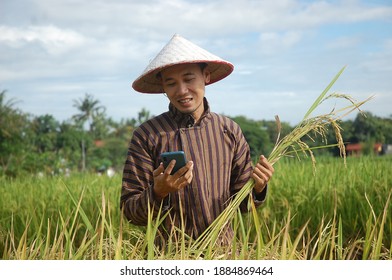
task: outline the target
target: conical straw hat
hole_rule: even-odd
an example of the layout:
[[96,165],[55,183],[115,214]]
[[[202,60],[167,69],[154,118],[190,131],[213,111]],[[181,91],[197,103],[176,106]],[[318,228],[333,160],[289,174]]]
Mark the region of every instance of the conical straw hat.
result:
[[133,82],[132,87],[137,91],[144,93],[163,93],[164,91],[161,83],[157,75],[161,71],[166,67],[178,64],[191,63],[206,63],[207,65],[206,69],[209,71],[211,76],[209,84],[216,82],[226,77],[233,71],[234,67],[230,62],[224,60],[219,57],[212,54],[187,40],[177,34],[176,33],[167,44],[150,63],[139,77]]

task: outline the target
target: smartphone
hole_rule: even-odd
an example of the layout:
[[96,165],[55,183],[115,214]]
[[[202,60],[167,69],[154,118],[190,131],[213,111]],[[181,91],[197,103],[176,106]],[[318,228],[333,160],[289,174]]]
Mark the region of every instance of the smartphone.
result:
[[186,165],[186,160],[185,153],[182,151],[176,151],[174,152],[165,152],[161,154],[161,159],[165,168],[166,168],[173,159],[176,160],[176,163],[171,173],[171,175],[178,171],[181,168]]

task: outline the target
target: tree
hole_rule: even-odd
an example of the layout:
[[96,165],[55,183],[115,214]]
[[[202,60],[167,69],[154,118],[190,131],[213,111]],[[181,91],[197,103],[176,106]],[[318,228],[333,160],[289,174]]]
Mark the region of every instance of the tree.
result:
[[58,148],[57,141],[59,130],[59,124],[57,120],[51,115],[45,114],[47,115],[39,116],[33,119],[32,123],[32,127],[34,134],[34,143],[35,147],[39,153],[43,153],[47,151],[51,151],[57,153],[59,149]]
[[83,156],[83,152],[85,153],[88,148],[86,147],[91,147],[93,141],[89,134],[78,126],[76,126],[69,122],[65,121],[60,124],[59,128],[58,145],[60,150],[59,155],[67,162],[67,167],[72,169],[74,168],[83,169],[86,164],[86,160]]
[[280,125],[280,131],[278,131],[278,125],[276,121],[271,121],[263,120],[259,122],[262,128],[266,130],[269,136],[270,143],[275,144],[277,140],[278,135],[280,132],[280,139],[284,137],[286,135],[293,129],[288,122],[281,122]]
[[[74,105],[80,112],[80,114],[77,114],[72,117],[76,122],[78,124],[83,128],[86,122],[88,123],[89,127],[89,135],[93,140],[98,139],[102,139],[106,136],[107,132],[107,124],[106,120],[105,115],[106,108],[100,105],[99,106],[100,102],[91,95],[86,93],[84,98],[78,100],[74,100]],[[84,171],[86,167],[87,156],[88,150],[91,145],[87,145],[87,141],[84,137],[81,141],[82,159],[81,163],[82,163],[81,169]]]
[[266,155],[270,152],[272,148],[272,144],[270,140],[266,129],[262,126],[260,122],[248,119],[243,116],[238,116],[231,118],[240,126],[245,138],[249,144],[251,153],[251,157],[255,159],[259,157],[262,153]]
[[23,169],[25,165],[24,159],[26,154],[30,150],[31,144],[29,140],[32,133],[29,128],[29,124],[28,115],[23,113],[14,107],[16,101],[13,99],[6,101],[6,90],[0,92],[0,173],[6,174],[15,177],[19,170]]
[[358,142],[370,142],[370,141],[382,143],[388,143],[392,140],[391,133],[392,133],[391,120],[381,118],[375,116],[369,112],[365,112],[365,114],[358,114],[353,123],[353,127],[354,137],[353,141]]
[[73,106],[77,108],[80,112],[80,113],[73,116],[72,118],[83,127],[86,122],[88,123],[90,133],[94,133],[94,127],[97,127],[97,124],[105,115],[106,108],[98,104],[101,103],[91,95],[86,93],[84,98],[78,100],[74,100],[74,104]]
[[153,117],[147,109],[143,108],[142,109],[138,114],[138,118],[136,122],[135,123],[136,126],[138,126],[142,124],[144,122],[148,120]]

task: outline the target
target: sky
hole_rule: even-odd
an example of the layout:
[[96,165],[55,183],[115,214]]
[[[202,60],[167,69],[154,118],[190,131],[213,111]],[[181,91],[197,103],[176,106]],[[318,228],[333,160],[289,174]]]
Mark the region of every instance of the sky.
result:
[[[218,56],[233,63],[235,67],[234,72],[227,78],[206,87],[206,95],[212,111],[230,116],[244,116],[256,120],[273,120],[276,114],[281,120],[296,125],[313,102],[343,66],[347,66],[331,91],[349,95],[359,101],[374,96],[372,100],[363,105],[362,109],[380,117],[392,117],[392,1],[337,0],[332,1],[286,0],[230,0],[157,0],[153,1],[95,0],[0,0],[0,91],[7,90],[7,99],[17,100],[16,107],[35,116],[50,114],[60,121],[68,120],[78,112],[74,105],[75,101],[84,98],[86,93],[93,95],[107,110],[107,115],[118,121],[122,119],[133,118],[145,107],[153,116],[168,110],[168,99],[160,94],[143,94],[133,91],[131,84],[171,38],[176,33]],[[329,110],[345,105],[334,101],[321,110]]]

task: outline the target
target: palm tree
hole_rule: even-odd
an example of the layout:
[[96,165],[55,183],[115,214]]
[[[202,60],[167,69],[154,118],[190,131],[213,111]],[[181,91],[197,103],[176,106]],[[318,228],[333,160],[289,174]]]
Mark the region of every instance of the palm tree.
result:
[[30,133],[28,115],[23,113],[18,109],[13,106],[18,102],[14,99],[10,99],[6,100],[6,90],[0,91],[0,174],[7,174],[15,175],[18,169],[24,164],[27,152],[31,148],[29,138]]
[[[89,132],[92,137],[95,138],[94,132],[95,132],[96,123],[101,121],[104,117],[105,113],[105,107],[99,105],[100,102],[91,95],[86,93],[84,98],[78,100],[74,100],[73,106],[77,108],[81,113],[71,116],[75,121],[83,127],[87,120],[89,127]],[[82,171],[84,171],[86,167],[86,145],[84,137],[81,141],[82,157],[81,162],[82,160]]]
[[150,113],[147,109],[143,108],[142,109],[138,114],[138,115],[137,125],[141,125],[144,122],[148,120],[152,117],[150,114]]
[[72,117],[76,122],[81,124],[83,127],[86,121],[87,121],[89,126],[89,130],[91,134],[92,133],[94,129],[94,125],[93,125],[97,118],[102,118],[102,115],[103,117],[105,111],[105,107],[99,105],[100,101],[96,99],[91,95],[87,93],[86,93],[84,98],[82,98],[78,100],[74,100],[74,104],[73,106],[77,108],[80,112],[80,113],[75,115]]

